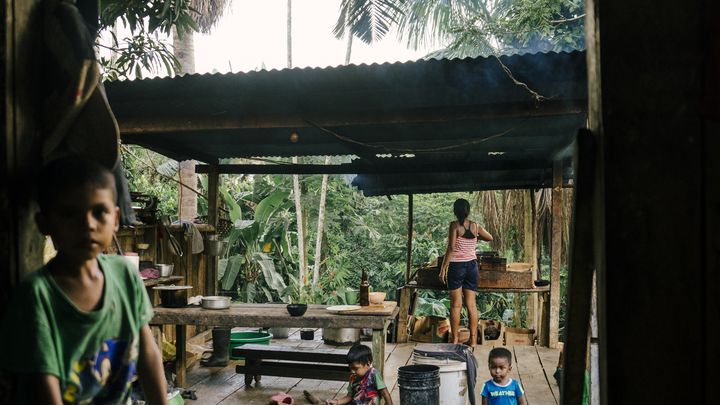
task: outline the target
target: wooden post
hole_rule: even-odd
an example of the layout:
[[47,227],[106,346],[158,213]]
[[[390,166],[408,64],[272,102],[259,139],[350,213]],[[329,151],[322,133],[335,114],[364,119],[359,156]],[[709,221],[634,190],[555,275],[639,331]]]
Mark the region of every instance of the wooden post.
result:
[[385,355],[385,344],[387,332],[389,321],[385,321],[383,329],[373,329],[372,334],[372,347],[373,365],[378,371],[382,377],[384,377]]
[[186,325],[176,325],[176,382],[178,387],[184,388],[186,383]]
[[407,245],[406,272],[405,277],[405,283],[407,284],[410,280],[410,275],[412,264],[412,250],[413,228],[413,194],[408,194],[408,222]]
[[[538,279],[538,271],[536,267],[535,228],[535,220],[533,210],[534,201],[531,197],[531,191],[526,189],[523,195],[524,228],[523,261],[532,264],[533,280]],[[526,304],[527,316],[527,322],[530,327],[538,331],[538,294],[530,294],[527,298]]]
[[560,286],[561,247],[562,239],[562,162],[556,161],[553,166],[552,211],[551,236],[551,252],[550,299],[549,330],[548,343],[550,348],[557,348],[559,339]]
[[410,301],[412,296],[413,290],[411,287],[403,286],[400,293],[399,302],[399,311],[397,327],[396,343],[407,343],[409,337],[407,329],[410,307]]
[[[219,173],[217,165],[211,165],[208,175],[208,224],[214,227],[217,233],[218,222],[219,202]],[[207,271],[206,276],[205,295],[217,295],[217,278],[218,256],[213,256],[207,255],[206,266]]]

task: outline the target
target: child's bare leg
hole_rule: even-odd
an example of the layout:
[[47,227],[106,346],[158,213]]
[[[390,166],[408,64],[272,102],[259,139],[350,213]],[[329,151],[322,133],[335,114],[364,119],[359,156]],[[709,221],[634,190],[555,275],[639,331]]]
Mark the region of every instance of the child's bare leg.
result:
[[461,313],[462,307],[462,289],[458,288],[450,291],[450,297],[451,305],[450,312],[451,334],[450,343],[458,343],[458,332],[460,324]]
[[476,346],[477,341],[478,319],[477,314],[476,293],[474,290],[463,289],[463,292],[468,313],[469,322],[468,326],[470,331],[470,346],[472,347]]

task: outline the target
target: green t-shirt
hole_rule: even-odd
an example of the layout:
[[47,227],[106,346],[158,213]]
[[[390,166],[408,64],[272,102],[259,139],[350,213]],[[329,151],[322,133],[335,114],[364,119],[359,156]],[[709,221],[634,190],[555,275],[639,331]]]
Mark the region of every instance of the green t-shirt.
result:
[[386,386],[380,375],[375,368],[370,368],[362,378],[353,373],[348,384],[348,394],[352,399],[351,405],[374,405],[379,403],[380,391],[386,387]]
[[140,329],[152,318],[153,312],[147,293],[136,269],[124,257],[100,255],[97,260],[104,275],[104,288],[101,306],[97,311],[87,312],[79,310],[59,287],[44,267],[29,275],[17,288],[7,310],[0,336],[0,346],[5,351],[0,358],[0,368],[18,377],[16,403],[29,403],[29,392],[33,389],[26,378],[28,373],[50,374],[59,377],[61,393],[65,404],[81,404],[90,403],[115,404],[128,402],[131,383],[136,373]]

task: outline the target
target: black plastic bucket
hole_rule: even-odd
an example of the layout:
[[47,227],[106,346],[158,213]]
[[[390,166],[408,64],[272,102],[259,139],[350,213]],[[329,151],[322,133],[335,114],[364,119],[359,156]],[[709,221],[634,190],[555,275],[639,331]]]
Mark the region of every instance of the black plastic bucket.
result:
[[412,405],[423,404],[430,405],[439,404],[439,392],[440,382],[439,367],[432,365],[410,365],[398,368],[398,384],[400,388],[400,405]]

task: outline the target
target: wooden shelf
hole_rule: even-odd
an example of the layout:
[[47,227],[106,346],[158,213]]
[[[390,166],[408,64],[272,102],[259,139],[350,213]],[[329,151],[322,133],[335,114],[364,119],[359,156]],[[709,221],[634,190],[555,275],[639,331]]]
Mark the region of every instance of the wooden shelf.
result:
[[175,283],[173,282],[185,280],[183,276],[169,276],[167,277],[162,277],[154,279],[147,279],[143,280],[145,287],[149,287],[157,285],[168,284]]

